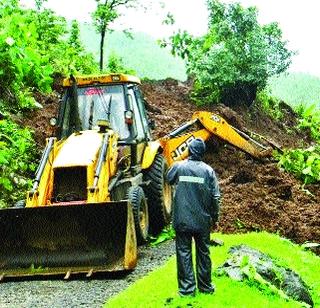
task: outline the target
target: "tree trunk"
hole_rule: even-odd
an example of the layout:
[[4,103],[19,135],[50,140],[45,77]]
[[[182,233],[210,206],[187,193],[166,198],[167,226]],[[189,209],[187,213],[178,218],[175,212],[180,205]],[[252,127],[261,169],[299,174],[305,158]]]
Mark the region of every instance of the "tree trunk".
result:
[[103,71],[104,61],[104,44],[106,31],[104,28],[101,32],[100,50],[100,71]]

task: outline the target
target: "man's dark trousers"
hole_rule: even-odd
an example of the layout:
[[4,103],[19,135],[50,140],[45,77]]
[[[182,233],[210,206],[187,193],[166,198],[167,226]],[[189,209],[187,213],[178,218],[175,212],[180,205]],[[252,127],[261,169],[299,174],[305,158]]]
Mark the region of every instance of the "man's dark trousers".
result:
[[196,249],[196,273],[199,292],[212,293],[214,290],[211,283],[211,264],[209,246],[210,232],[204,232],[199,233],[193,232],[180,232],[176,231],[176,249],[178,272],[178,279],[179,293],[182,295],[191,295],[195,294],[196,284],[193,268],[192,257],[192,238],[194,238]]

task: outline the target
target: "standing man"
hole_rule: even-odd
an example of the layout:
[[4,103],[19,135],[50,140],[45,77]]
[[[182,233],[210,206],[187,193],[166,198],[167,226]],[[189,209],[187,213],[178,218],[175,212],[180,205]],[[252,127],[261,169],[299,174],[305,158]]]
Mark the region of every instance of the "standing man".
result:
[[206,149],[204,141],[200,138],[195,138],[189,146],[189,158],[184,161],[176,163],[168,170],[167,177],[167,181],[172,185],[176,185],[173,210],[173,226],[176,232],[176,248],[178,279],[179,295],[184,296],[188,295],[195,296],[196,284],[192,261],[192,238],[194,238],[196,249],[196,267],[197,285],[200,292],[213,294],[214,288],[211,282],[211,262],[209,249],[210,233],[211,226],[217,223],[219,216],[219,205],[220,195],[218,183],[214,170],[202,161],[202,159]]

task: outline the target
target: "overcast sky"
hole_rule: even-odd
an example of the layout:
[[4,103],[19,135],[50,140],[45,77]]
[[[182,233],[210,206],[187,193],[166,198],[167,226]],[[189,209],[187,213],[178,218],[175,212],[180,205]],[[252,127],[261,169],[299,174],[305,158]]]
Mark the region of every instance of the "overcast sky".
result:
[[[285,38],[289,43],[290,48],[298,50],[299,54],[294,59],[291,71],[309,72],[320,77],[320,45],[318,41],[320,26],[320,0],[239,0],[245,6],[257,6],[259,10],[259,19],[261,23],[266,23],[274,21],[279,22]],[[195,35],[203,34],[206,30],[207,24],[207,13],[205,4],[205,0],[162,0],[165,4],[165,9],[161,9],[157,3],[160,1],[151,1],[153,4],[147,12],[130,10],[132,12],[127,11],[115,26],[115,28],[131,28],[136,31],[145,32],[157,38],[161,38],[169,34],[173,29],[167,26],[162,26],[162,21],[168,10],[175,16],[176,24],[176,28],[184,29]],[[90,12],[94,10],[96,4],[95,0],[48,0],[46,7],[50,7],[60,15],[64,16],[69,19],[76,19],[80,21],[91,22]],[[35,0],[20,0],[21,4],[28,6],[32,6]],[[224,2],[232,2],[228,0]]]

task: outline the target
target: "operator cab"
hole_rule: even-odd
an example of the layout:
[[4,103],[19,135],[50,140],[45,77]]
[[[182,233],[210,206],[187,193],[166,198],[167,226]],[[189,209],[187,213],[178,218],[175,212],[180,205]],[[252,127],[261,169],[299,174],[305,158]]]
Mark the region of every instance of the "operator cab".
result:
[[98,121],[109,121],[111,129],[118,133],[120,140],[130,142],[130,140],[145,141],[150,140],[151,136],[143,100],[139,87],[140,81],[137,77],[121,74],[111,74],[107,75],[76,77],[71,77],[64,80],[65,93],[64,98],[60,106],[58,121],[58,138],[61,139],[67,137],[76,131],[80,131],[98,129]]

